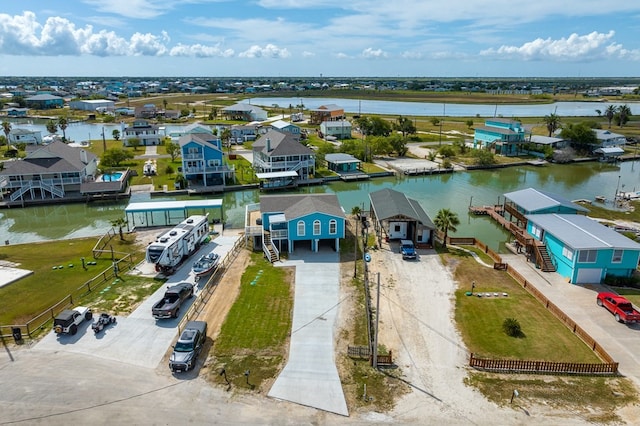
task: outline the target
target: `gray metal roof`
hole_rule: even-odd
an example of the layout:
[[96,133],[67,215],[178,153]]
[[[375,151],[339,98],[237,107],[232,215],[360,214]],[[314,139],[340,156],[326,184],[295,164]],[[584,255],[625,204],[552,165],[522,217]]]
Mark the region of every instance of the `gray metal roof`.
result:
[[128,205],[125,209],[125,213],[145,212],[179,210],[202,208],[222,208],[223,199],[208,199],[206,200],[172,201],[133,202]]
[[372,206],[375,211],[378,220],[386,220],[401,215],[411,218],[419,222],[424,226],[431,229],[435,229],[435,226],[428,215],[416,200],[410,199],[403,193],[387,188],[373,192],[369,194]]
[[594,151],[595,153],[608,154],[617,154],[619,155],[624,154],[624,149],[623,149],[619,147],[602,147],[604,148],[599,148]]
[[542,214],[538,215],[526,215],[527,219],[534,223],[547,232],[560,240],[570,247],[577,250],[610,248],[615,249],[627,249],[640,250],[640,244],[586,216],[582,215],[564,214]]
[[324,155],[327,162],[338,164],[343,163],[361,163],[361,161],[352,155],[344,153],[332,153]]
[[550,145],[554,143],[558,143],[563,141],[566,139],[555,137],[551,137],[540,135],[531,135],[530,140],[532,142],[537,144]]
[[556,194],[531,188],[520,190],[504,194],[505,198],[511,201],[521,207],[528,212],[533,212],[561,205],[574,209],[577,211],[587,212],[589,210],[564,198]]
[[335,194],[291,194],[289,195],[265,195],[260,197],[260,211],[263,213],[284,213],[288,221],[317,212],[342,218],[346,217],[344,212]]

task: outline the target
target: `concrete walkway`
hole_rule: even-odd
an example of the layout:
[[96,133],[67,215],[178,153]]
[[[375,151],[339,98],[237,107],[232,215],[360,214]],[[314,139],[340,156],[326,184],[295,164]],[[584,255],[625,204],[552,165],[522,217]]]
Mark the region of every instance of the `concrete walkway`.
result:
[[557,273],[546,273],[536,269],[532,263],[526,261],[524,255],[508,254],[503,254],[503,261],[515,268],[522,276],[574,321],[602,346],[613,359],[618,362],[620,372],[640,385],[640,325],[625,325],[616,322],[613,316],[605,309],[597,306],[596,301],[597,292],[610,291],[605,285],[577,285],[571,284]]
[[340,269],[338,253],[328,250],[317,253],[296,249],[296,253],[281,266],[295,266],[295,295],[290,347],[288,363],[278,377],[268,394],[269,396],[343,415],[348,417],[348,411],[339,375],[335,364],[334,353],[334,332],[338,308],[340,287]]

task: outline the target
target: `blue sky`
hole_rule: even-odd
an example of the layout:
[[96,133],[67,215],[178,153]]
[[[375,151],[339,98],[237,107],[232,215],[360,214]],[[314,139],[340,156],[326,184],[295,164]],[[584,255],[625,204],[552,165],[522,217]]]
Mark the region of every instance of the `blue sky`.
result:
[[604,2],[600,0],[391,0],[255,0],[251,1],[199,0],[4,0],[0,14],[0,76],[270,76],[338,77],[342,76],[419,77],[603,77],[640,75],[640,1]]

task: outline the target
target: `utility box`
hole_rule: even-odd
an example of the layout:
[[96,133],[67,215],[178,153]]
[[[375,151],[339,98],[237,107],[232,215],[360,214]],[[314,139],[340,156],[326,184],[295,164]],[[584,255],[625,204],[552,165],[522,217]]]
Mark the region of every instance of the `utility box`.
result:
[[12,333],[15,343],[19,343],[23,341],[22,336],[21,328],[19,327],[13,327],[12,329]]

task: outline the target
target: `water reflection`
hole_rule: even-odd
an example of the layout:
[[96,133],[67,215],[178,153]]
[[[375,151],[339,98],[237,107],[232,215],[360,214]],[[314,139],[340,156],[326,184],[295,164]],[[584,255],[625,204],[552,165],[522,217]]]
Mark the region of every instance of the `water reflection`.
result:
[[[448,208],[456,212],[462,220],[457,235],[474,235],[486,242],[494,249],[499,249],[508,238],[508,234],[486,218],[468,216],[468,204],[495,204],[504,193],[531,187],[559,194],[569,199],[594,199],[598,194],[612,200],[618,185],[621,191],[640,191],[640,165],[632,162],[622,163],[618,166],[591,162],[570,165],[550,165],[543,167],[524,166],[483,171],[459,172],[455,174],[408,177],[391,177],[354,182],[337,182],[326,185],[300,188],[296,193],[334,192],[348,215],[354,206],[369,209],[369,193],[385,188],[391,188],[405,193],[408,197],[418,200],[428,214],[434,218],[440,208]],[[8,239],[12,243],[49,240],[102,234],[109,228],[112,220],[122,217],[127,203],[120,202],[105,204],[73,204],[0,210],[0,243]],[[244,224],[245,205],[259,202],[260,193],[256,189],[214,195],[206,198],[222,198],[226,223],[230,227],[241,228]],[[148,194],[137,194],[130,200],[136,202],[152,200]],[[189,197],[153,198],[159,201],[163,199],[190,199]]]

